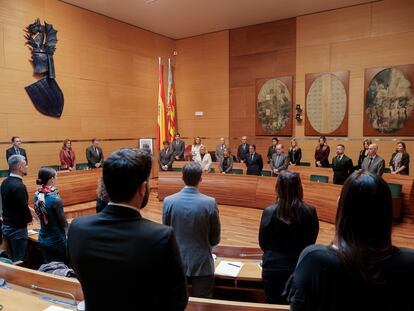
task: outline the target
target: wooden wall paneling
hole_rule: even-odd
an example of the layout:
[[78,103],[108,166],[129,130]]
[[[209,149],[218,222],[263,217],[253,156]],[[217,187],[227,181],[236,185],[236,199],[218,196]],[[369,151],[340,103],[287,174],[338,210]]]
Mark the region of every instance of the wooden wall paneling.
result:
[[[185,143],[189,144],[192,143],[192,138],[196,136],[207,137],[211,139],[207,146],[209,149],[214,148],[219,137],[223,137],[227,138],[229,135],[229,56],[228,30],[215,33],[193,37],[176,41],[176,48],[178,55],[174,58],[175,70],[175,79],[178,129],[183,137],[191,137],[190,141]],[[202,111],[204,116],[195,116],[195,111]]]
[[1,22],[0,24],[0,67],[4,67],[5,65],[5,59],[4,42],[4,26]]
[[[296,18],[272,22],[230,30],[230,119],[230,137],[238,139],[233,142],[234,146],[238,146],[240,137],[244,135],[249,136],[249,141],[255,141],[256,137],[255,129],[256,119],[256,94],[255,87],[257,79],[284,76],[294,76],[296,64]],[[257,145],[262,145],[262,142],[258,142]],[[293,103],[294,101],[294,94],[292,93]]]
[[322,76],[327,73],[319,73],[306,74],[305,79],[305,92],[306,108],[303,112],[305,116],[305,135],[308,136],[328,136],[348,136],[348,129],[349,97],[349,71],[339,71],[335,72],[330,72],[326,74],[332,74],[341,81],[346,93],[346,105],[345,114],[343,119],[339,126],[332,132],[320,132],[314,128],[309,120],[308,115],[308,107],[307,100],[308,94],[313,82],[317,79]]

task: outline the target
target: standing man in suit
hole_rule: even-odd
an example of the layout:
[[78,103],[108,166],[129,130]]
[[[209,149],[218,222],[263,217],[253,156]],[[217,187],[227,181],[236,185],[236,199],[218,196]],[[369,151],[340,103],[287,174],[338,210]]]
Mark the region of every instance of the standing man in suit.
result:
[[21,148],[21,140],[19,136],[14,136],[10,139],[13,144],[10,148],[6,150],[6,161],[13,155],[18,154],[16,155],[21,155],[25,158],[26,164],[27,166],[28,162],[27,155],[25,149]]
[[212,247],[218,244],[220,240],[220,226],[219,213],[215,199],[199,192],[198,186],[202,179],[202,170],[200,165],[196,163],[190,162],[183,167],[183,179],[185,186],[181,191],[165,198],[163,205],[163,223],[173,227],[177,240],[185,270],[185,273],[188,281],[192,286],[192,296],[205,298],[212,297],[214,281],[214,261],[212,255]]
[[256,153],[256,146],[254,145],[249,145],[249,153],[246,157],[245,159],[247,168],[247,175],[254,175],[261,176],[262,171],[263,167],[263,162],[262,157],[260,154]]
[[164,171],[171,171],[172,169],[172,165],[174,161],[174,157],[173,152],[170,148],[170,144],[168,141],[164,141],[163,143],[164,149],[162,149],[159,153],[158,161],[159,163],[160,169]]
[[185,278],[179,251],[172,228],[148,220],[142,217],[140,210],[147,205],[149,194],[149,177],[151,170],[151,156],[142,150],[129,148],[124,148],[113,152],[103,164],[103,181],[110,201],[103,211],[97,214],[75,218],[71,223],[68,234],[68,252],[71,263],[80,281],[85,299],[86,311],[110,310],[184,310],[188,300]]
[[88,163],[89,168],[93,168],[92,169],[101,167],[104,161],[104,157],[101,146],[100,148],[99,145],[99,141],[95,138],[93,138],[91,142],[92,142],[92,145],[86,149],[86,156]]
[[272,159],[273,154],[276,153],[276,146],[277,146],[279,141],[277,137],[273,137],[272,139],[272,143],[268,148],[267,156],[268,160],[268,163],[270,163]]
[[28,195],[26,187],[23,182],[23,177],[27,175],[26,161],[23,155],[15,155],[17,154],[11,156],[8,160],[10,175],[1,183],[1,197],[3,212],[3,220],[2,231],[8,243],[9,251],[9,255],[12,261],[24,260],[26,253],[28,242],[28,234],[27,225],[32,222],[32,212],[28,204]]
[[200,153],[196,155],[195,159],[194,157],[194,162],[199,163],[201,167],[203,172],[209,172],[211,168],[212,162],[211,156],[207,151],[206,147],[203,144],[200,148]]
[[280,172],[287,169],[289,165],[289,156],[288,154],[284,152],[284,148],[282,144],[278,144],[277,146],[276,144],[276,153],[273,154],[270,163],[270,165],[272,169],[272,175],[274,176],[278,176]]
[[175,139],[172,144],[172,149],[174,156],[174,160],[179,161],[183,161],[184,159],[185,143],[180,138],[180,134],[178,131],[175,135]]
[[332,160],[332,168],[334,172],[333,181],[334,184],[338,184],[343,185],[346,179],[354,172],[354,168],[352,160],[344,154],[345,146],[342,144],[338,144],[336,148],[336,154],[337,154]]
[[216,161],[216,162],[220,162],[220,161],[223,157],[224,148],[225,149],[227,149],[230,153],[230,148],[226,143],[225,145],[225,140],[222,136],[222,138],[220,138],[220,144],[217,145],[215,153]]
[[246,158],[249,153],[249,145],[247,142],[247,137],[245,136],[243,136],[241,140],[241,144],[238,146],[237,153],[237,161],[243,163],[245,162]]
[[371,173],[375,174],[379,176],[382,176],[385,167],[385,163],[384,159],[377,155],[378,148],[377,144],[370,144],[368,148],[368,154],[364,159],[361,165],[361,169],[365,170]]

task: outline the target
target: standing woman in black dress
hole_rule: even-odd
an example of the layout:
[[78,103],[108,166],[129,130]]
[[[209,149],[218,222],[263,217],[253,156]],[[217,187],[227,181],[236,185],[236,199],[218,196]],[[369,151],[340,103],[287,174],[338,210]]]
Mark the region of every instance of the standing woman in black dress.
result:
[[294,137],[291,141],[291,146],[288,153],[289,155],[289,161],[290,161],[289,165],[300,165],[300,163],[302,155],[301,148],[299,148],[297,142],[295,138]]
[[271,303],[286,303],[286,301],[281,297],[285,284],[295,267],[300,254],[303,249],[309,245],[314,244],[317,238],[319,230],[319,224],[316,210],[303,202],[303,190],[300,177],[298,173],[293,171],[285,170],[279,174],[276,184],[276,189],[277,199],[276,203],[266,208],[263,212],[259,232],[259,243],[261,248],[264,252],[263,256],[262,277],[264,285],[266,302]]
[[368,146],[372,144],[372,140],[370,139],[366,139],[363,141],[363,145],[364,149],[360,151],[358,161],[357,169],[361,169],[361,165],[363,161],[368,154]]
[[315,150],[315,161],[316,167],[329,167],[329,161],[330,147],[327,145],[325,136],[321,136],[319,139],[319,142]]

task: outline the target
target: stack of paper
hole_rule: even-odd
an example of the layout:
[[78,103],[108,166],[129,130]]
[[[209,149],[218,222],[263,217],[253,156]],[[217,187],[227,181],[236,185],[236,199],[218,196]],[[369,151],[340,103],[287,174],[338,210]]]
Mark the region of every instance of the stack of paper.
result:
[[216,268],[215,270],[215,274],[218,275],[228,276],[233,277],[237,277],[240,271],[243,266],[243,262],[233,262],[222,260]]

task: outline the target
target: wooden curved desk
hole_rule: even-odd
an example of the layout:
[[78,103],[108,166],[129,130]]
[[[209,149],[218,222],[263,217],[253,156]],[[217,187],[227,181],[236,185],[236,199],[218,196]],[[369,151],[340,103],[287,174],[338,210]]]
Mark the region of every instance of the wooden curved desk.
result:
[[[275,178],[271,177],[258,176],[219,174],[204,174],[202,182],[200,185],[200,191],[207,195],[214,197],[219,204],[235,205],[263,209],[271,204],[275,202]],[[305,201],[316,208],[320,220],[330,223],[334,223],[337,209],[337,201],[342,187],[339,185],[311,182],[307,180],[303,180],[304,196]],[[158,199],[162,201],[165,197],[181,190],[184,185],[180,173],[172,172],[160,172],[158,183]]]

